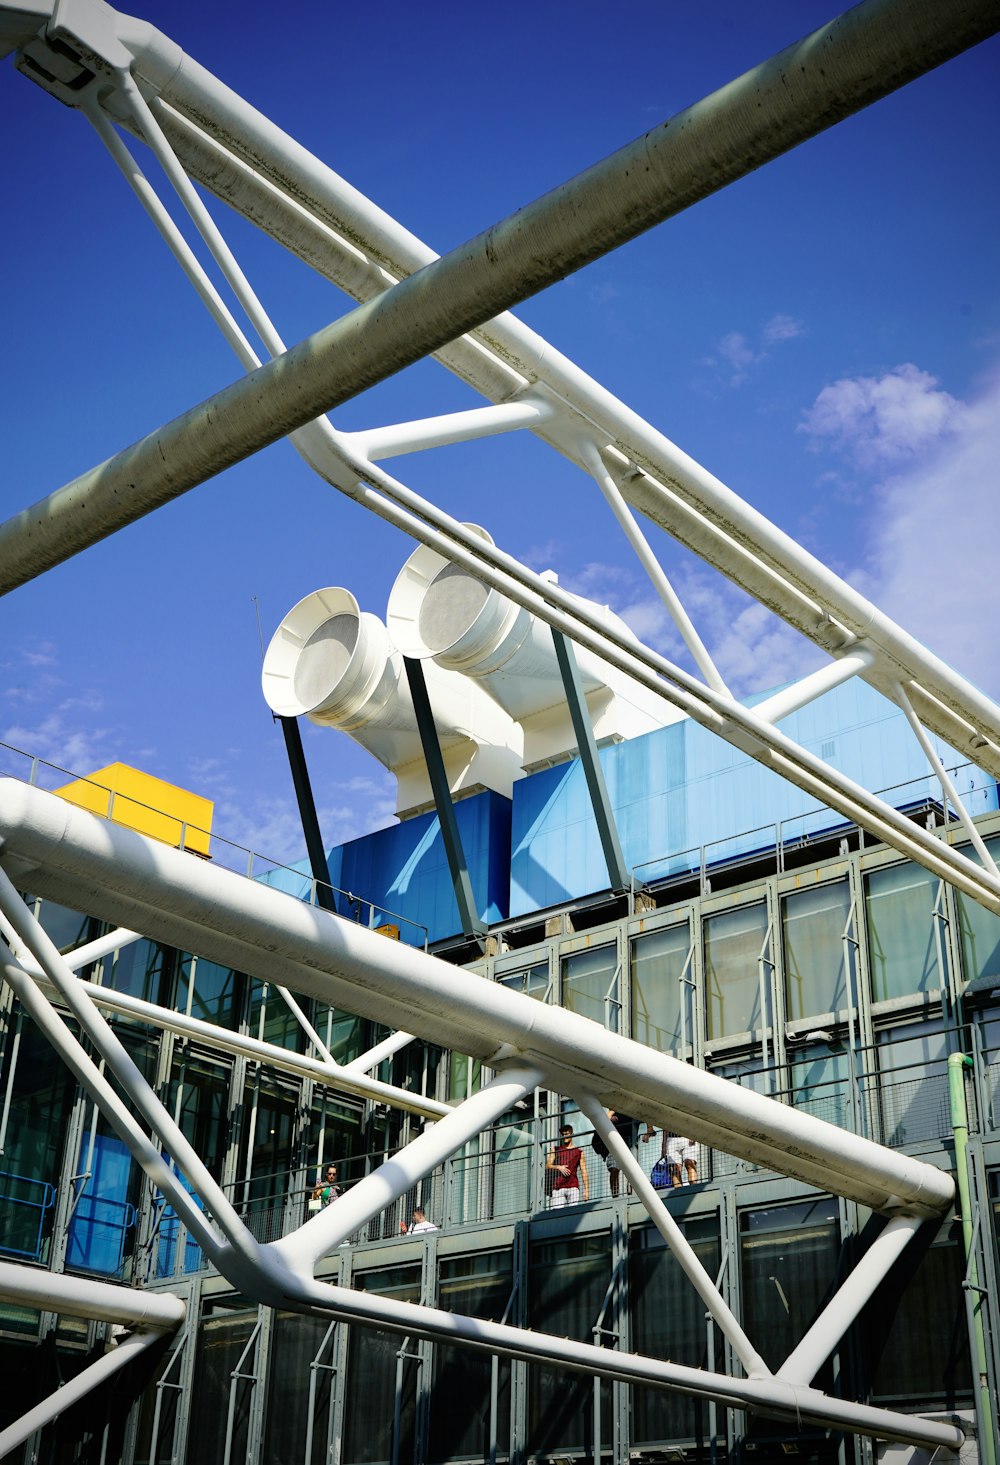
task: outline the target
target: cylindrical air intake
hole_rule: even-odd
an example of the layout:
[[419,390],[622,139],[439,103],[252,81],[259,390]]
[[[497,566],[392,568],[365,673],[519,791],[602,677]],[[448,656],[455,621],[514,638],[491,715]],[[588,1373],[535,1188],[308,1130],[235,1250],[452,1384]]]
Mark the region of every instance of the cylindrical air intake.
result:
[[[398,777],[400,814],[428,805],[431,797],[420,734],[402,658],[378,617],[362,610],[347,589],[328,587],[303,598],[283,619],[268,647],[262,672],[262,688],[269,707],[279,716],[307,716],[312,722],[346,731]],[[512,720],[473,683],[430,664],[423,668],[435,725],[453,794],[485,786],[510,796],[512,781],[520,772],[521,733]]]
[[[422,545],[411,555],[391,589],[386,622],[394,643],[409,657],[433,660],[438,666],[473,677],[525,729],[525,768],[530,768],[573,752],[575,740],[549,626],[434,550]],[[590,652],[576,648],[577,665],[598,741],[616,741],[652,730],[676,719],[668,704]],[[632,633],[608,607],[574,597],[616,630],[634,640]],[[492,545],[490,534],[477,525],[466,525]]]

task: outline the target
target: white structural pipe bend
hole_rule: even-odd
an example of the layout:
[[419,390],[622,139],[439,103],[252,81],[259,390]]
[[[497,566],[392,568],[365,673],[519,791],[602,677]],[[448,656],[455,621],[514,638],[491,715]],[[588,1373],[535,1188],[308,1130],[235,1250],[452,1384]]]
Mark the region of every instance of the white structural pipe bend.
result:
[[[356,391],[496,315],[502,308],[711,192],[996,31],[996,7],[976,0],[868,0],[516,216],[442,261],[151,27],[105,8],[123,55],[135,57],[135,72],[176,109],[197,119],[248,165],[243,183],[267,189],[271,205],[297,213],[293,230],[271,230],[293,249],[309,219],[299,200],[342,229],[352,286],[371,292],[412,271],[429,267],[418,293],[431,305],[408,319],[406,282],[392,291],[395,331],[375,333],[374,358],[345,391]],[[828,570],[519,323],[506,316],[483,334],[522,375],[464,342],[461,359],[502,394],[541,374],[573,406],[608,432],[626,456],[672,486],[637,480],[630,501],[676,533],[681,527],[663,505],[680,491],[705,515],[686,541],[708,558],[724,544],[748,570],[746,589],[764,581],[777,596],[772,608],[824,645],[824,617],[814,615],[809,598],[832,608],[850,635],[865,637],[918,684],[912,691],[920,718],[954,744],[974,754],[980,724],[992,741],[980,758],[996,772],[1000,765],[1000,714],[995,706]],[[293,384],[293,363],[284,358],[279,372],[293,394],[302,396],[302,415],[284,425],[264,422],[260,411],[194,410],[181,422],[168,447],[164,430],[121,456],[2,527],[3,561],[9,568],[0,590],[22,582],[344,399],[328,391],[313,405]],[[536,237],[536,225],[555,242],[551,259],[524,264],[516,250]],[[178,114],[173,144],[191,153],[191,129]],[[430,277],[447,280],[449,309],[442,311]],[[301,366],[312,373],[320,361],[308,342]],[[366,260],[346,238],[362,240],[376,258]],[[263,427],[259,442],[246,440],[246,424]],[[79,104],[80,96],[52,84],[64,101]],[[257,388],[238,385],[229,392],[256,398]],[[185,444],[188,429],[213,441]],[[56,39],[72,48],[74,35],[64,27]],[[242,441],[231,437],[234,418],[243,422]],[[482,271],[475,246],[485,251],[490,269]],[[573,227],[568,237],[555,225],[560,216]],[[760,557],[756,566],[746,563],[745,545]],[[348,328],[355,346],[362,316]],[[471,297],[477,303],[466,313],[458,302]],[[877,686],[887,682],[881,670],[870,675]],[[267,381],[277,378],[279,363],[270,364]],[[224,188],[210,168],[209,186]],[[387,321],[381,302],[373,320]],[[343,343],[329,342],[334,360]],[[310,263],[331,254],[318,248]],[[82,493],[88,514],[77,513]]]

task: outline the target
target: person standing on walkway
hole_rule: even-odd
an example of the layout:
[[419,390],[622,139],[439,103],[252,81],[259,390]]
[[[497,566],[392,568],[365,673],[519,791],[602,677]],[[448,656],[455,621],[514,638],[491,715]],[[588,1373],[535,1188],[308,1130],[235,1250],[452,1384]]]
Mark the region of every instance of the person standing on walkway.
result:
[[585,1201],[589,1200],[589,1184],[585,1158],[581,1149],[573,1143],[574,1133],[571,1126],[563,1125],[560,1129],[559,1143],[547,1158],[546,1170],[553,1172],[551,1198],[552,1208],[560,1208],[578,1203],[581,1198]]

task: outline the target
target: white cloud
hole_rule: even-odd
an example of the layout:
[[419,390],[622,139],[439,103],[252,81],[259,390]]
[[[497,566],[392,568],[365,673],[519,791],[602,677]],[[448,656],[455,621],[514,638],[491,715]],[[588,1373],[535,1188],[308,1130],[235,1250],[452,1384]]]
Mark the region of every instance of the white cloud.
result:
[[[811,643],[709,567],[692,563],[669,570],[671,582],[698,634],[731,691],[740,698],[770,688],[816,669],[824,657]],[[685,669],[697,674],[691,657],[669,613],[639,569],[591,561],[580,573],[565,577],[567,589],[611,605],[642,642]]]
[[114,729],[108,726],[94,725],[91,714],[101,711],[101,701],[94,694],[79,698],[68,698],[34,724],[16,723],[6,726],[0,738],[3,742],[70,773],[87,774],[105,765],[115,756]]
[[755,345],[749,336],[739,331],[728,332],[718,341],[714,354],[704,359],[703,364],[714,367],[724,366],[732,371],[728,383],[734,387],[742,385],[749,377],[751,370],[767,360],[771,353],[770,348],[794,339],[804,333],[804,323],[785,313],[778,313],[771,317],[761,329],[759,344]]
[[949,426],[934,450],[886,481],[878,492],[871,550],[862,568],[865,593],[912,634],[994,698],[1000,696],[1000,644],[995,633],[1000,617],[1000,577],[997,573],[998,492],[1000,484],[1000,375],[969,405],[955,402],[948,414]]
[[787,314],[779,313],[771,317],[764,327],[763,338],[765,345],[772,345],[797,338],[804,333],[804,326],[801,321]]
[[968,408],[940,388],[937,378],[907,362],[878,377],[844,378],[824,388],[803,418],[798,429],[810,436],[817,447],[823,439],[864,467],[891,465],[926,449],[944,436],[961,430]]
[[761,358],[750,348],[747,338],[743,333],[733,331],[727,334],[720,341],[717,348],[718,354],[736,370],[741,372]]

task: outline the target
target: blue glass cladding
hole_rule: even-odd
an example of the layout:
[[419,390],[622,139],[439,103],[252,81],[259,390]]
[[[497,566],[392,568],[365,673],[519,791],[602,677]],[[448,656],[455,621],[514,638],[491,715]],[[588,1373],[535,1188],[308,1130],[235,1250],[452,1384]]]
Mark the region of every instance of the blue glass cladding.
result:
[[[816,801],[732,746],[688,720],[602,750],[601,759],[626,861],[646,881],[699,868],[701,847],[710,865],[774,846],[777,825],[786,841],[842,824],[841,815],[816,807]],[[608,877],[581,767],[576,760],[515,783],[513,797],[510,917],[521,916],[608,888]],[[889,790],[888,801],[901,806],[941,797],[939,788],[902,713],[857,678],[783,720],[780,730],[870,790]],[[997,807],[996,787],[981,774],[966,804],[975,815]],[[965,762],[937,742],[948,767]],[[967,794],[969,779],[960,780],[960,793]]]
[[[601,760],[626,862],[644,882],[699,869],[702,847],[709,867],[774,847],[778,832],[785,843],[842,825],[843,819],[727,743],[687,720],[601,751]],[[582,768],[576,760],[528,776],[514,785],[512,804],[495,793],[483,793],[458,802],[456,810],[479,912],[488,923],[523,916],[607,889],[608,876]],[[780,730],[851,778],[901,808],[941,797],[939,788],[902,713],[857,678],[783,720]],[[329,851],[332,885],[417,924],[401,924],[401,940],[420,945],[425,926],[431,943],[459,934],[457,911],[437,817],[427,813]],[[958,788],[973,816],[998,808],[996,786],[983,773],[963,771]],[[266,881],[301,897],[308,896],[308,878],[278,869]],[[369,911],[338,896],[338,910],[347,917],[369,923]],[[965,762],[935,739],[949,769]]]
[[[400,940],[420,946],[426,926],[431,943],[460,933],[460,923],[437,814],[426,813],[332,849],[327,856],[332,884],[341,892],[354,894],[366,903],[360,911],[339,892],[336,898],[339,914],[369,924],[368,902],[376,907],[374,925],[400,915]],[[478,912],[490,924],[507,918],[511,814],[509,800],[487,790],[460,801],[454,806]],[[301,897],[308,896],[309,880],[287,870],[275,870],[264,877],[267,883]]]

